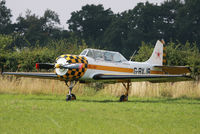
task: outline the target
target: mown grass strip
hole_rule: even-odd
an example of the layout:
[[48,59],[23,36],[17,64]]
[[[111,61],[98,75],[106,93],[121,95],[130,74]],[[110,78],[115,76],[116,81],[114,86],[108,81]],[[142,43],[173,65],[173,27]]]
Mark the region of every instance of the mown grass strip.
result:
[[48,95],[24,95],[18,94],[14,95],[8,94],[0,94],[0,132],[4,134],[11,133],[29,133],[31,134],[36,133],[40,134],[47,133],[81,133],[86,134],[101,133],[121,133],[131,133],[129,134],[137,133],[154,133],[167,134],[172,133],[191,134],[200,132],[200,100],[190,99],[169,99],[147,98],[142,99],[140,98],[130,98],[128,102],[122,103],[118,102],[118,97],[87,96],[89,97],[84,96],[78,97],[77,101],[65,102],[64,96]]

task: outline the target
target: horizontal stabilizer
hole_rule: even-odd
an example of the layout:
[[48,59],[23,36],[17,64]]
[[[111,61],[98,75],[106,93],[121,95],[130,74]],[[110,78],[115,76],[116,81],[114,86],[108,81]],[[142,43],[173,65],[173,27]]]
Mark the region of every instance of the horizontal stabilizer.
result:
[[156,68],[163,69],[161,70],[167,74],[184,74],[191,73],[190,67],[180,66],[153,66]]
[[108,81],[115,80],[130,80],[134,82],[148,81],[151,82],[155,83],[166,82],[171,82],[184,81],[188,81],[193,79],[189,76],[183,75],[141,75],[143,74],[139,75],[134,75],[136,74],[131,75],[121,74],[123,75],[118,74],[120,75],[112,74],[97,74],[93,76],[93,79],[96,80],[110,80]]

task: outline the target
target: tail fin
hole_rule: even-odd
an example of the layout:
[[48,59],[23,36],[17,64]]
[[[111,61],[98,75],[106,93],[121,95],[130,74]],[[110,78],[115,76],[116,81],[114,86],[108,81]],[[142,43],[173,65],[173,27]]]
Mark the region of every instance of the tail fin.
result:
[[166,64],[166,57],[165,59],[166,55],[165,50],[166,48],[164,46],[165,42],[164,44],[164,40],[160,41],[159,40],[157,41],[152,54],[150,58],[146,61],[147,63],[161,66]]

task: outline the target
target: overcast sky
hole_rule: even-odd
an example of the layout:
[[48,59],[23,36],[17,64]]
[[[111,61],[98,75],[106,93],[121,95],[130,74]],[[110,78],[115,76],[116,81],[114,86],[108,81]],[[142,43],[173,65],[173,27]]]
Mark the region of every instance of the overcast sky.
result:
[[[71,16],[71,12],[76,11],[81,9],[81,7],[87,4],[93,4],[98,5],[96,4],[101,4],[103,5],[105,9],[111,8],[111,10],[115,13],[122,12],[129,9],[133,9],[139,2],[146,2],[147,0],[6,0],[6,6],[13,12],[11,12],[13,16],[12,19],[14,22],[19,15],[20,14],[25,15],[25,12],[28,8],[29,9],[34,13],[37,15],[42,16],[44,12],[46,9],[50,9],[58,13],[61,22],[61,26],[66,28],[67,26],[66,22]],[[159,4],[166,0],[148,0],[151,3]]]

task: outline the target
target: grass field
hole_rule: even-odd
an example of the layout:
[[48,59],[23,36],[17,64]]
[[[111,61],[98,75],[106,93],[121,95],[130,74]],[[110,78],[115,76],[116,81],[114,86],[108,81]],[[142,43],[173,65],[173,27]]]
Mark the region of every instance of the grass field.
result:
[[171,133],[180,134],[196,134],[200,132],[200,100],[196,99],[180,99],[140,98],[129,98],[129,102],[121,103],[116,100],[120,99],[116,97],[103,97],[98,95],[90,97],[80,96],[76,101],[68,102],[64,102],[65,95],[38,95],[6,94],[0,94],[0,134],[50,134],[48,133],[57,134],[65,134],[69,133],[86,134],[124,134],[139,134],[137,133],[146,134],[173,134]]

